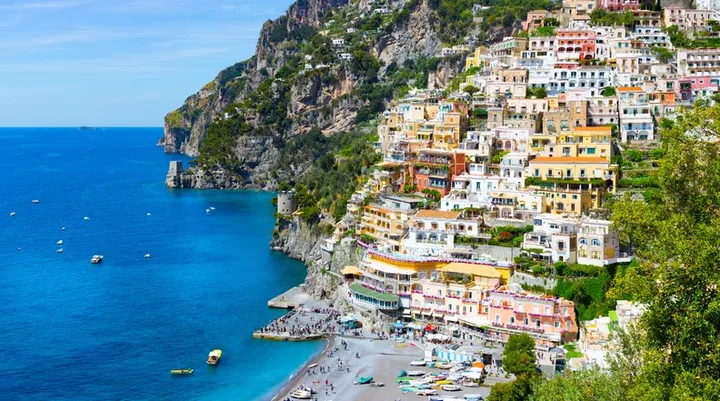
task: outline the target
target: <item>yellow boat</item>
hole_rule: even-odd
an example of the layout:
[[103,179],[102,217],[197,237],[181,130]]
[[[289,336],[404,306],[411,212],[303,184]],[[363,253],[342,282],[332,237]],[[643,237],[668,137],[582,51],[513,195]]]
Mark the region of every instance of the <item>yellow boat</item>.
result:
[[215,349],[209,353],[207,364],[214,365],[216,365],[221,357],[223,351],[219,349]]
[[186,375],[193,374],[194,370],[192,369],[173,369],[169,372],[173,375]]

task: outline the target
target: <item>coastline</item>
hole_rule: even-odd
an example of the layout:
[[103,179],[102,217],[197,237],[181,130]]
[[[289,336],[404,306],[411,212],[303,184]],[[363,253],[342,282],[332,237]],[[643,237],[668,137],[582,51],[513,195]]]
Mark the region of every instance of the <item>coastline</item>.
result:
[[289,393],[292,389],[299,385],[303,376],[302,372],[306,370],[311,365],[319,362],[330,349],[335,342],[335,336],[321,339],[325,342],[325,346],[315,354],[310,357],[307,361],[296,369],[283,383],[279,384],[269,392],[267,396],[262,398],[262,400],[271,401],[276,401],[285,394]]

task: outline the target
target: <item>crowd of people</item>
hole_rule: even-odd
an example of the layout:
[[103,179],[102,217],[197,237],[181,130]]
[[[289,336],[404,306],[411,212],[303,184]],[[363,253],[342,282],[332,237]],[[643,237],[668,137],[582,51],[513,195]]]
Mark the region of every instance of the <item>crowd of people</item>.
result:
[[309,335],[326,334],[331,334],[336,332],[337,328],[335,322],[339,315],[339,312],[330,308],[315,308],[308,310],[300,308],[296,310],[291,311],[285,315],[271,321],[266,327],[257,328],[254,332],[266,334],[283,335],[294,337],[300,337]]

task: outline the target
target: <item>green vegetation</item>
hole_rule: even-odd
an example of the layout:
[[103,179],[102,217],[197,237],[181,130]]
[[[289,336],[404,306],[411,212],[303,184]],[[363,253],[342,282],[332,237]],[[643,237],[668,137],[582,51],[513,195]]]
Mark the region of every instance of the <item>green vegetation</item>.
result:
[[183,120],[182,122],[183,117],[179,110],[175,110],[171,112],[165,117],[165,121],[169,128],[177,128],[182,126],[183,124]]
[[509,247],[520,247],[524,239],[524,234],[532,231],[533,227],[532,224],[521,228],[510,226],[501,226],[493,227],[490,231],[491,238],[488,243],[490,245]]
[[492,156],[491,159],[491,163],[496,164],[500,164],[505,155],[506,155],[511,152],[508,150],[502,150],[500,151],[495,151]]
[[716,37],[710,37],[698,35],[693,39],[690,39],[687,34],[676,25],[671,25],[664,30],[668,33],[671,42],[675,48],[713,48],[720,47],[720,38]]
[[566,355],[566,359],[578,358],[582,358],[583,356],[582,352],[576,351],[576,347],[574,343],[568,343],[563,346],[566,351],[567,351]]
[[538,99],[543,99],[547,97],[548,93],[546,88],[542,87],[528,87],[527,89],[526,98],[530,98],[534,97]]
[[591,23],[595,25],[608,26],[623,26],[627,28],[632,28],[635,22],[634,16],[631,11],[619,12],[609,12],[601,8],[596,8],[590,13]]
[[555,27],[553,26],[541,26],[534,30],[529,34],[530,37],[545,36],[555,36],[556,34]]
[[612,374],[608,374],[595,369],[583,369],[578,371],[573,371],[567,370],[561,375],[557,375],[551,379],[538,382],[527,399],[534,401],[555,401],[559,400],[568,401],[612,401],[627,400],[623,396],[622,388],[616,383],[620,378]]
[[[483,22],[480,25],[480,33],[478,37],[482,42],[488,38],[485,35],[490,31],[492,27],[503,26],[509,27],[518,22],[525,20],[528,12],[540,9],[551,11],[558,3],[550,0],[481,0],[474,3],[491,7],[480,12],[478,16],[483,18]],[[468,0],[465,1],[469,3],[468,7],[472,9],[472,2]],[[448,22],[443,19],[443,23]]]
[[655,55],[661,63],[667,63],[671,61],[674,57],[675,53],[672,51],[663,47],[655,46],[656,47],[652,47],[652,50]]
[[508,383],[499,383],[494,385],[487,400],[490,401],[517,401],[530,400],[533,393],[533,389],[540,384],[542,380],[535,367],[535,344],[533,338],[524,333],[519,335],[511,334],[503,352],[503,367],[506,371],[515,375],[517,379]]
[[612,97],[616,96],[617,92],[616,93],[616,88],[611,86],[607,86],[601,91],[601,95],[605,97]]

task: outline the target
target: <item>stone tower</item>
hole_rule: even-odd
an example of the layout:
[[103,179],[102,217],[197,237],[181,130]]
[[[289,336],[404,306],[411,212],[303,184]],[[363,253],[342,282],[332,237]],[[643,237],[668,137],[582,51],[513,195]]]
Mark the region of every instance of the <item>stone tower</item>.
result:
[[170,163],[168,172],[166,178],[166,186],[172,188],[178,188],[182,187],[183,182],[183,175],[184,171],[182,161],[171,161]]
[[293,191],[283,191],[278,193],[277,202],[277,212],[281,214],[288,215],[292,215],[298,208],[297,204],[297,200]]

